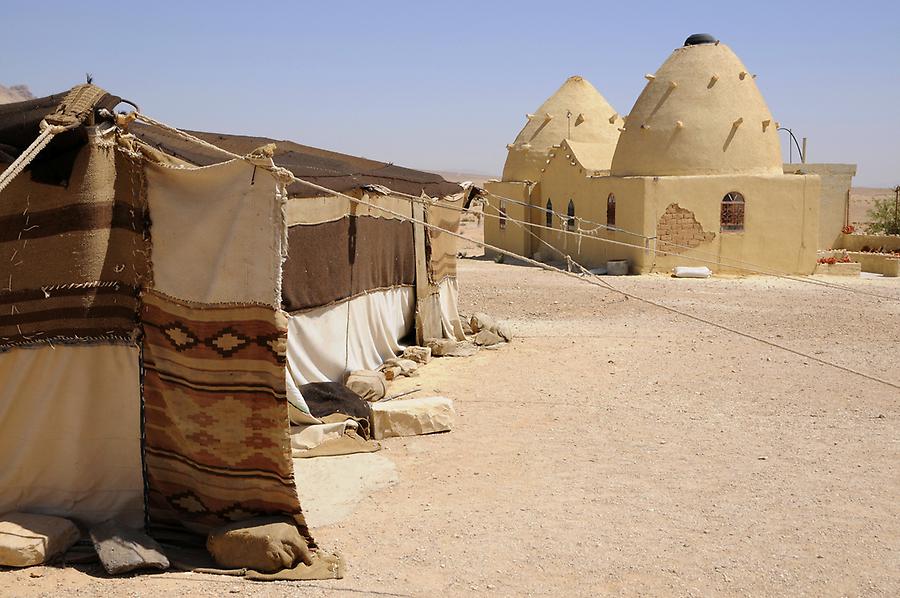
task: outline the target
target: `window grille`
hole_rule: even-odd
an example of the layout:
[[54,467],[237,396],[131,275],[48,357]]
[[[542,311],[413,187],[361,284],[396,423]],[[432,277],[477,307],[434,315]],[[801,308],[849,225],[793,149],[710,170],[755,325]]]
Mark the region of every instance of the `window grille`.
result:
[[737,192],[728,192],[721,201],[721,232],[736,231],[744,231],[745,201],[743,196]]

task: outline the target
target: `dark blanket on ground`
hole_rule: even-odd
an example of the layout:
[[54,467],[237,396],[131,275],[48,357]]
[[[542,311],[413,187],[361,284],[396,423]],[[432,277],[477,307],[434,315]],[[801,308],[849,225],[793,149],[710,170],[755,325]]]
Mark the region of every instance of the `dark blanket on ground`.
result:
[[301,386],[300,391],[308,406],[313,417],[320,418],[337,413],[343,414],[356,419],[359,423],[359,435],[365,439],[371,438],[370,423],[372,418],[370,405],[358,395],[340,383],[330,382],[312,383]]

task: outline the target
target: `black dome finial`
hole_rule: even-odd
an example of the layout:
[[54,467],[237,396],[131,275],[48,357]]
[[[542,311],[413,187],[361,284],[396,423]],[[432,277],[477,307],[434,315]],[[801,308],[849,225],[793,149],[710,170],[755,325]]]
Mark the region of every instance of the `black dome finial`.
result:
[[718,41],[715,37],[710,34],[706,33],[697,33],[689,36],[684,42],[684,46],[688,46],[706,44],[715,43]]

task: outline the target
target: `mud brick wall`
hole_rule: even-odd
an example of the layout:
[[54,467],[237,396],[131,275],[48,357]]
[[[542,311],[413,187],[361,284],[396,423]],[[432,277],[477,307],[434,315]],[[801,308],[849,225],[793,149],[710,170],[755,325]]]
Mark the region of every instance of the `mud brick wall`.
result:
[[[705,232],[691,211],[680,207],[676,204],[670,204],[657,224],[657,231],[658,247],[661,251],[678,254],[686,251],[690,248],[694,248],[715,238],[715,233]],[[669,245],[671,243],[679,247]]]

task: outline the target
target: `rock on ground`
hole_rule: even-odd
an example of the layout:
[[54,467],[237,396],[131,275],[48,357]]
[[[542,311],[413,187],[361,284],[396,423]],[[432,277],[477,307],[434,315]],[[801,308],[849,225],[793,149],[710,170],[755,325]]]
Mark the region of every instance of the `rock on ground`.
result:
[[169,560],[163,553],[159,544],[154,540],[142,532],[113,521],[109,521],[91,528],[90,535],[97,553],[104,568],[108,573],[115,575],[141,569],[157,569],[164,570],[169,567]]
[[443,338],[439,339],[433,338],[426,341],[426,345],[431,351],[432,356],[438,357],[448,355],[457,349],[457,340]]
[[504,342],[503,338],[499,335],[491,330],[487,329],[482,329],[474,336],[474,344],[482,346],[492,346]]
[[452,401],[445,397],[435,396],[397,400],[372,404],[374,438],[379,439],[402,436],[413,436],[448,431],[452,428],[455,415]]
[[431,348],[418,346],[408,346],[403,352],[401,356],[402,358],[411,360],[422,365],[426,364],[431,360],[432,354]]
[[495,320],[490,316],[482,312],[477,312],[470,317],[469,324],[473,333],[477,333],[483,330],[492,330],[495,326]]
[[63,553],[80,539],[80,532],[74,523],[64,518],[45,515],[13,512],[0,516],[0,566],[17,567],[26,567],[46,563]]

